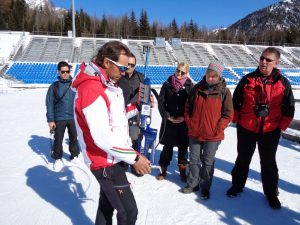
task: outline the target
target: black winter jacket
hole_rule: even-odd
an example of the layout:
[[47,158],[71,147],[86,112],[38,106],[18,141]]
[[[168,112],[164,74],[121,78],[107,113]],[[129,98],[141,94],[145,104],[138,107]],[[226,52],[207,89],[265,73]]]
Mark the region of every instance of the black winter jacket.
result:
[[144,81],[144,74],[140,73],[135,70],[132,76],[130,78],[128,74],[126,74],[118,81],[118,85],[123,91],[125,106],[131,103],[137,102],[138,100],[138,92],[140,83],[143,83]]
[[190,79],[187,79],[183,87],[177,92],[173,89],[171,81],[172,77],[171,75],[163,85],[160,91],[159,96],[159,111],[163,119],[161,124],[160,133],[160,143],[164,145],[171,146],[188,146],[187,126],[185,122],[179,123],[178,124],[170,122],[167,118],[171,116],[175,118],[179,117],[184,116],[185,106],[188,96],[191,90],[193,85]]
[[181,89],[177,92],[173,89],[172,84],[172,74],[163,84],[159,94],[159,111],[162,117],[165,118],[172,116],[176,118],[182,116],[184,116],[185,106],[186,101],[189,94],[191,90],[193,85],[190,79],[187,79],[182,89]]

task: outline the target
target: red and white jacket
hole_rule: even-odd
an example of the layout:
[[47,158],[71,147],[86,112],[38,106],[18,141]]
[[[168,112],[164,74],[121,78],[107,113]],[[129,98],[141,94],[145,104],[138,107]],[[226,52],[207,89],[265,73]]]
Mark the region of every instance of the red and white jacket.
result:
[[85,152],[90,162],[90,168],[93,170],[110,166],[121,161],[131,164],[133,164],[138,152],[131,148],[131,140],[129,136],[128,120],[124,104],[122,89],[114,85],[114,83],[109,80],[107,75],[102,68],[91,62],[91,63],[87,65],[83,63],[80,67],[80,70],[76,76],[72,84],[72,88],[76,90],[75,105],[74,103],[76,129],[78,133],[78,140],[82,151]]

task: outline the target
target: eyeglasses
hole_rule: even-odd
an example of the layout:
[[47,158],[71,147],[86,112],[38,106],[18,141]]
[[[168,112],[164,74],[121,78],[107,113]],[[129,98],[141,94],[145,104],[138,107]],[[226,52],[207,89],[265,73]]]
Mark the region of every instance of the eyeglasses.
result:
[[108,61],[110,61],[111,62],[118,67],[118,69],[122,72],[126,72],[124,71],[128,70],[129,67],[127,66],[122,65],[108,58],[107,57]]
[[128,63],[128,67],[134,68],[136,65],[137,64]]
[[70,73],[70,70],[66,70],[68,71],[60,71],[61,74]]
[[176,73],[182,76],[186,74],[187,73],[178,69],[176,69]]
[[260,56],[260,61],[262,61],[267,60],[265,61],[269,63],[275,61],[275,60],[269,58],[263,57],[265,56]]

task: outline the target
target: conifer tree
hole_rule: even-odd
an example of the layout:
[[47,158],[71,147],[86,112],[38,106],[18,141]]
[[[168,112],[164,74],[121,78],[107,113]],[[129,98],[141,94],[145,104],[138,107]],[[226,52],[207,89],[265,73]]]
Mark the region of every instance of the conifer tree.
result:
[[25,29],[25,22],[27,10],[27,5],[25,1],[26,0],[13,0],[11,3],[11,14],[9,18],[9,25],[10,29],[18,31],[21,31]]
[[139,30],[140,36],[142,36],[146,37],[150,35],[150,27],[147,14],[146,10],[142,9],[140,20],[139,26]]
[[174,18],[171,23],[171,28],[172,36],[176,37],[180,37],[178,26],[175,18]]
[[130,15],[129,24],[130,29],[129,30],[129,36],[137,36],[138,34],[138,30],[139,30],[136,18],[135,13],[133,10]]

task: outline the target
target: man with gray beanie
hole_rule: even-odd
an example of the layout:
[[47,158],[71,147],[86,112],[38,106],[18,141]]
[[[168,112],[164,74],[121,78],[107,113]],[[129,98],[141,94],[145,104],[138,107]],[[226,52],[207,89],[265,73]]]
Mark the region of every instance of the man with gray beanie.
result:
[[217,62],[214,62],[209,64],[205,75],[201,81],[194,86],[189,96],[185,112],[185,119],[188,129],[190,156],[189,172],[187,180],[187,186],[181,190],[184,193],[191,193],[194,191],[199,189],[199,183],[201,188],[201,199],[206,200],[210,198],[210,187],[211,187],[214,170],[215,155],[219,145],[224,138],[224,131],[232,119],[233,117],[233,110],[232,99],[230,90],[226,87],[226,83],[222,75],[224,69],[223,65]]

